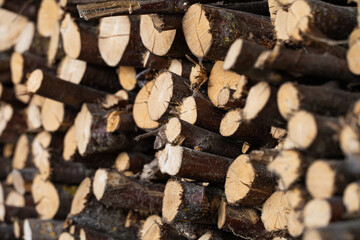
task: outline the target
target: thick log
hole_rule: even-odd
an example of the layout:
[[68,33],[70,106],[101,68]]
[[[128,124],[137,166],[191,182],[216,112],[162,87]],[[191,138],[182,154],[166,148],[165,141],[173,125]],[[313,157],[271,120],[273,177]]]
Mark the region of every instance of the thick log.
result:
[[288,199],[286,198],[285,193],[286,192],[280,191],[276,191],[267,199],[263,205],[261,217],[262,223],[263,223],[266,230],[270,232],[285,230],[287,226],[287,220],[290,208]]
[[155,121],[158,121],[166,118],[172,106],[180,103],[184,97],[189,97],[192,93],[190,89],[190,81],[168,71],[164,71],[158,75],[155,81],[148,98],[147,105],[148,112],[151,119]]
[[4,180],[11,171],[12,169],[12,160],[8,158],[2,157],[0,157],[0,179],[3,180]]
[[21,109],[25,107],[26,105],[22,102],[18,100],[16,96],[14,91],[10,88],[3,86],[4,85],[0,83],[0,100],[7,103],[11,104],[14,107],[18,109]]
[[204,129],[191,124],[177,118],[171,118],[165,126],[165,135],[167,142],[176,145],[180,145],[197,150],[222,156],[230,158],[234,158],[243,152],[241,150],[242,142],[238,143],[227,138],[225,138],[218,134]]
[[215,2],[215,6],[228,9],[245,12],[251,13],[259,15],[268,16],[270,15],[269,10],[269,6],[267,2],[261,1],[248,1],[244,2],[233,2],[218,4],[218,6]]
[[143,240],[163,240],[178,239],[183,240],[188,239],[180,235],[170,227],[162,222],[161,217],[157,215],[150,215],[150,216],[146,218],[146,220],[143,225],[140,232],[141,236],[140,239]]
[[326,117],[317,115],[304,111],[299,111],[292,116],[289,120],[288,125],[288,135],[290,139],[295,145],[298,149],[306,151],[309,155],[317,157],[334,157],[332,158],[342,157],[342,153],[340,149],[338,135],[338,129],[340,129],[339,123],[338,119],[330,117]]
[[360,194],[359,196],[360,190],[360,182],[358,181],[357,181],[347,185],[344,191],[343,196],[343,202],[345,206],[347,213],[357,215],[355,214],[359,214],[360,210]]
[[[183,19],[183,29],[186,41],[191,51],[196,57],[201,58],[215,60],[223,60],[231,44],[238,38],[248,39],[254,42],[270,48],[274,46],[272,26],[268,18],[254,14],[220,8],[198,4],[194,4],[187,11]],[[235,28],[231,26],[236,26]]]
[[321,1],[320,2],[311,0],[304,0],[300,1],[295,1],[289,9],[289,14],[287,20],[287,33],[294,41],[301,41],[305,39],[309,39],[314,41],[331,39],[338,40],[342,40],[347,39],[348,36],[357,24],[357,9],[352,7],[343,7],[334,5]]
[[277,180],[276,176],[267,170],[267,165],[259,161],[251,161],[248,155],[241,155],[237,158],[236,158],[229,168],[227,172],[225,186],[225,192],[226,198],[228,203],[233,205],[252,206],[256,206],[262,204],[274,191],[276,186]]
[[97,200],[108,206],[115,208],[123,208],[143,210],[149,210],[152,212],[160,212],[162,205],[164,193],[164,185],[160,184],[152,184],[139,181],[135,179],[129,178],[122,174],[114,170],[98,169],[95,175],[93,185],[93,191]]
[[106,121],[105,116],[107,112],[103,108],[97,104],[84,104],[81,109],[75,120],[75,126],[77,147],[79,152],[82,156],[92,154],[98,152],[108,152],[118,150],[122,150],[133,145],[132,133],[126,133],[122,132],[110,133],[106,131]]
[[109,113],[106,120],[106,131],[111,133],[125,131],[136,131],[136,125],[133,116],[133,114],[128,112],[115,110]]
[[312,163],[309,167],[306,174],[306,186],[311,195],[316,198],[329,198],[333,196],[342,194],[347,185],[358,178],[358,173],[354,167],[345,160],[319,160]]
[[23,229],[24,235],[24,239],[45,240],[56,240],[62,231],[63,225],[63,221],[51,220],[30,219],[26,219],[23,226],[24,230]]
[[25,206],[21,207],[11,206],[0,204],[0,220],[7,223],[11,223],[15,218],[19,219],[34,218],[40,217],[39,216],[34,206]]
[[178,29],[182,27],[182,21],[183,15],[179,14],[152,14],[151,16],[150,14],[153,25],[153,26],[157,32],[162,33],[160,32],[171,30]]
[[345,206],[344,206],[341,198],[331,198],[327,199],[314,199],[309,201],[306,205],[303,212],[304,224],[307,228],[325,227],[331,222],[337,221],[341,220],[343,215],[345,211]]
[[41,119],[44,130],[51,132],[56,132],[54,131],[62,132],[67,130],[72,124],[76,115],[76,113],[73,108],[67,106],[63,103],[49,98],[46,98],[41,108]]
[[[159,166],[162,173],[166,173],[170,175],[192,179],[199,181],[219,183],[224,183],[226,177],[226,173],[229,167],[233,160],[229,158],[219,156],[178,146],[172,146],[169,144],[167,144],[164,150],[159,153]],[[216,170],[212,167],[216,164]]]
[[217,211],[223,194],[218,189],[194,183],[172,179],[170,179],[167,183],[165,187],[162,211],[163,215],[163,221],[170,224],[179,221],[189,221],[197,223],[205,223],[216,224],[217,220]]
[[157,31],[157,30],[154,26],[153,21],[151,15],[141,15],[140,28],[140,34],[142,42],[147,49],[154,54],[159,56],[178,57],[182,57],[186,54],[191,53],[186,43],[181,23],[182,21],[182,15],[172,15],[172,18],[177,17],[178,24],[173,29],[161,32]]
[[142,171],[144,165],[152,161],[153,157],[148,155],[143,154],[138,152],[121,152],[117,157],[115,161],[115,167],[117,171],[121,172],[125,171],[140,172]]
[[223,117],[224,113],[223,111],[217,108],[204,96],[200,92],[196,92],[191,96],[183,99],[179,107],[176,108],[178,116],[180,119],[189,123],[200,127],[214,132],[218,132],[221,121]]

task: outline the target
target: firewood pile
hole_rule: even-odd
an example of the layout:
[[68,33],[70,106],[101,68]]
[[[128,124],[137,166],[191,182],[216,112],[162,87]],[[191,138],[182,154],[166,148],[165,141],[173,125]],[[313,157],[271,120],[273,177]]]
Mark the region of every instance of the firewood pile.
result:
[[360,239],[360,35],[357,4],[346,0],[269,0],[265,1],[165,0],[0,0],[0,137],[1,147],[0,168],[0,239],[69,240],[108,240],[115,239],[170,240],[303,239],[307,240]]

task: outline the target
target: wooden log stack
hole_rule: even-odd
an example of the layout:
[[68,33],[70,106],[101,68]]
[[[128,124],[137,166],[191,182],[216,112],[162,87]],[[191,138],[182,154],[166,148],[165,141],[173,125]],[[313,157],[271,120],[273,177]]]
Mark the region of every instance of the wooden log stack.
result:
[[359,12],[355,3],[342,0],[249,0],[241,1],[193,0],[0,0],[0,240],[20,239],[51,240],[174,240],[303,239],[307,240],[360,239],[360,47]]

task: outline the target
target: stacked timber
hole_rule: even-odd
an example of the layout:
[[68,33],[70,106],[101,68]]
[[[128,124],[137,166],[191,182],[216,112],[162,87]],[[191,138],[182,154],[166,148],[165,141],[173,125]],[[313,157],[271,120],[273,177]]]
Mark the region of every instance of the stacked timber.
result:
[[349,3],[344,0],[246,0],[241,2],[209,0],[0,0],[0,240],[20,239],[51,240],[174,240],[302,239],[307,240],[360,239],[360,34],[356,2]]

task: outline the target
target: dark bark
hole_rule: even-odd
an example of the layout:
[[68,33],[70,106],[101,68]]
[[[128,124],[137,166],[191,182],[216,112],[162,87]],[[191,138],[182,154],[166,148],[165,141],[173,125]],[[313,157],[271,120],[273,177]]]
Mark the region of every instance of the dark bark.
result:
[[4,205],[5,209],[5,215],[4,222],[9,223],[13,222],[14,217],[15,218],[20,219],[34,218],[38,218],[39,216],[34,206],[17,207]]
[[8,158],[2,157],[0,157],[0,178],[1,180],[5,179],[10,172],[11,172],[12,168],[12,160]]
[[14,236],[13,229],[13,225],[1,224],[0,227],[0,235],[2,240],[11,240],[18,239]]
[[32,239],[41,240],[56,240],[62,231],[63,225],[63,221],[51,220],[28,219],[27,219],[24,224],[28,224],[29,227],[31,231],[31,235]]
[[182,28],[182,19],[183,15],[179,14],[168,15],[166,14],[153,14],[151,17],[153,22],[154,28],[159,32],[165,31],[168,30],[178,29]]
[[19,14],[24,16],[33,21],[36,21],[37,17],[37,13],[39,9],[40,3],[42,1],[33,0],[29,1],[17,0],[5,0],[2,6],[0,7],[10,11],[15,12]]
[[266,16],[270,16],[268,3],[265,1],[247,1],[249,2],[244,2],[226,3],[226,2],[222,4],[216,5],[215,6],[223,8],[235,10],[245,12],[261,15]]

